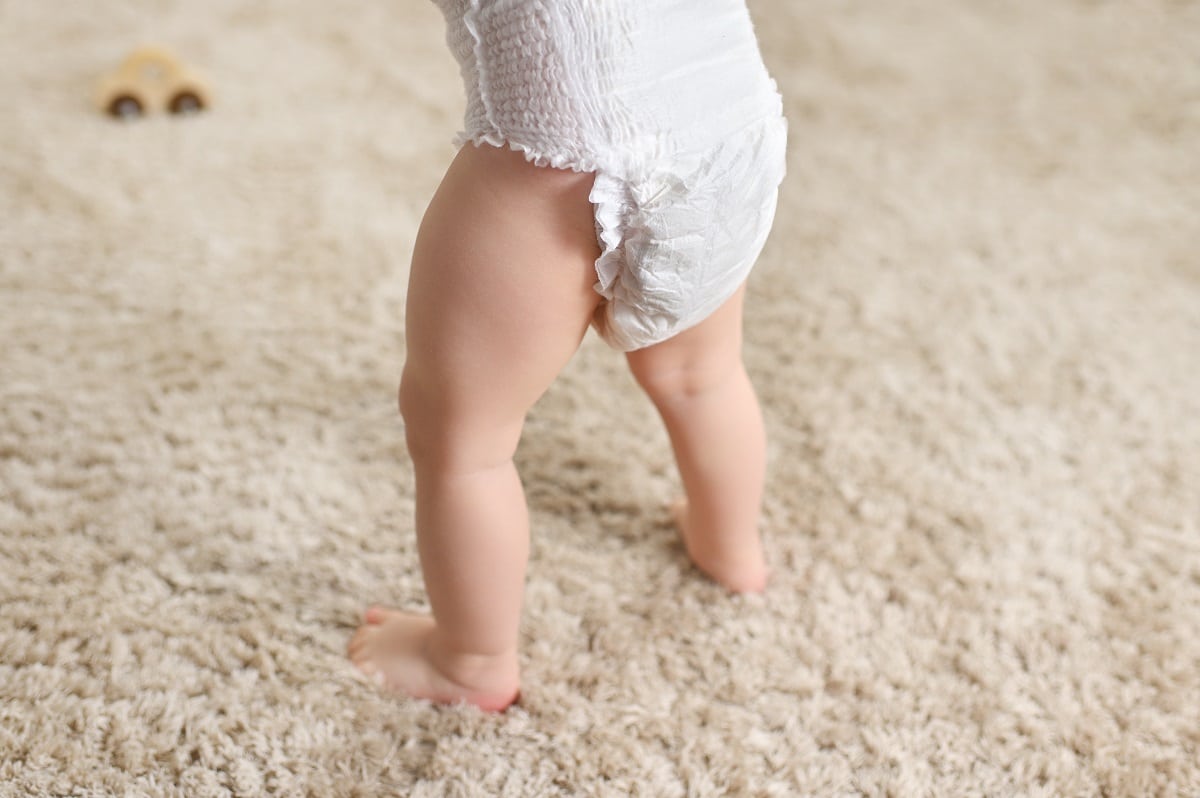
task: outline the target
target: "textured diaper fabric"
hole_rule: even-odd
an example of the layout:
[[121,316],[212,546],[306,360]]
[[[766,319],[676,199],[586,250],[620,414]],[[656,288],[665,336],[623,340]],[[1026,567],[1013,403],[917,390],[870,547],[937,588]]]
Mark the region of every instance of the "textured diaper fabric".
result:
[[786,123],[779,94],[763,63],[744,0],[435,0],[447,19],[447,40],[460,65],[468,97],[464,128],[456,141],[512,147],[539,165],[596,173],[592,194],[601,253],[596,263],[596,290],[608,300],[597,331],[614,347],[628,351],[655,344],[703,320],[732,295],[748,274],[764,244],[774,217],[778,187],[785,173]]

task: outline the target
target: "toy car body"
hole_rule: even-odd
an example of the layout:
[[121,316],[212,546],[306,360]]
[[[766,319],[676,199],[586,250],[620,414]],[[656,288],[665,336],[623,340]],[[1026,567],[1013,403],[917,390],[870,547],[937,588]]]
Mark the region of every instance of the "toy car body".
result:
[[142,47],[131,53],[115,71],[103,78],[98,88],[96,102],[101,111],[120,118],[130,118],[157,111],[165,111],[177,114],[193,113],[208,107],[212,99],[206,83],[200,76],[180,63],[172,53],[160,47]]

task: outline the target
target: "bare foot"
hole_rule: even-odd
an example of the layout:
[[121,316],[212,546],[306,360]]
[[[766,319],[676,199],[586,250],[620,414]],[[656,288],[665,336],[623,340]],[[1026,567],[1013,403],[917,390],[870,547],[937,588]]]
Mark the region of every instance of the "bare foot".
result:
[[459,654],[444,651],[436,634],[437,629],[432,618],[378,607],[370,607],[364,615],[364,622],[355,633],[348,646],[348,655],[353,664],[365,675],[372,678],[384,688],[412,697],[442,703],[469,703],[491,712],[501,712],[519,698],[519,671],[516,652],[498,656]]
[[757,537],[750,544],[731,554],[728,548],[722,553],[719,542],[701,540],[692,531],[688,502],[682,497],[670,504],[670,511],[682,537],[690,559],[703,572],[719,584],[736,593],[761,593],[765,591],[769,576],[761,548],[761,544]]

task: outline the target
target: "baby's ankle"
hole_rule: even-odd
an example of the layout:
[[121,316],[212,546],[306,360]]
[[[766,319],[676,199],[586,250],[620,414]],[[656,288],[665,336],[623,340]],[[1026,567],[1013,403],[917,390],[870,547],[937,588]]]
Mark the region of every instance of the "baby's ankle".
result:
[[519,659],[516,646],[497,652],[484,652],[474,651],[457,641],[448,640],[436,626],[426,640],[425,651],[429,662],[443,677],[468,690],[488,693],[503,692],[516,689],[519,683]]

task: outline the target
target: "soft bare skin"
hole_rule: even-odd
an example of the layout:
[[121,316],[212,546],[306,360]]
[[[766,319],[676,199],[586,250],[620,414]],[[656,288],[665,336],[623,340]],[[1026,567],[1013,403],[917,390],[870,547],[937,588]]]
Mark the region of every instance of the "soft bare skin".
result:
[[[507,708],[519,696],[518,632],[529,543],[528,511],[513,458],[526,414],[577,349],[602,298],[593,289],[598,249],[590,200],[593,175],[534,166],[511,150],[467,145],[457,154],[425,214],[414,249],[407,303],[407,358],[400,386],[400,405],[415,476],[418,549],[433,617],[371,607],[349,644],[349,657],[360,670],[401,694],[447,703],[463,701],[494,712]],[[741,362],[742,290],[700,325],[667,341],[627,355],[629,366],[664,418],[689,500],[675,511],[689,555],[701,570],[733,591],[762,591],[768,579],[757,526],[763,485],[765,439],[757,400]]]
[[756,396],[741,359],[744,286],[706,321],[660,344],[626,354],[633,376],[653,401],[668,430],[687,499],[676,500],[671,509],[693,563],[714,580],[735,592],[762,592],[768,578],[758,526],[765,474],[765,429]]

